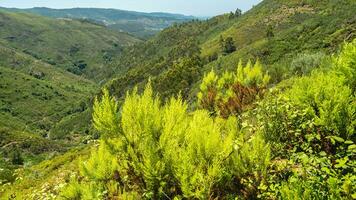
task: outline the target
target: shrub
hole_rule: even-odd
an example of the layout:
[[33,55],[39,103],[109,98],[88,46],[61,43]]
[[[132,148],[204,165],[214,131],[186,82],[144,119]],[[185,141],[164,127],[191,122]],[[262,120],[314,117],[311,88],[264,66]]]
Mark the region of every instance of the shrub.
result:
[[291,71],[293,75],[300,75],[298,76],[306,75],[310,74],[312,70],[319,68],[326,56],[322,53],[308,54],[304,53],[297,56],[291,63]]
[[81,165],[80,166],[80,170],[81,174],[85,176],[91,180],[98,181],[107,181],[113,179],[114,179],[115,172],[118,170],[118,161],[116,157],[109,152],[107,145],[103,142],[101,142],[101,143],[98,150],[93,152],[90,158]]
[[220,39],[220,44],[221,50],[224,55],[232,53],[235,51],[236,51],[236,47],[234,43],[234,41],[232,37],[229,37],[225,39],[222,36]]
[[59,200],[60,199],[67,200],[85,200],[100,199],[104,199],[104,191],[102,185],[102,184],[94,182],[83,184],[81,184],[75,180],[73,180],[61,191]]
[[[81,166],[81,171],[86,181],[103,184],[102,188],[106,191],[106,197],[121,193],[114,190],[116,184],[120,187],[126,188],[135,186],[138,191],[142,191],[145,198],[153,199],[172,198],[176,196],[181,196],[185,198],[194,198],[205,199],[215,196],[226,195],[225,191],[236,193],[235,189],[244,184],[243,180],[252,180],[259,184],[264,176],[265,170],[269,163],[269,146],[259,137],[243,136],[237,128],[237,119],[233,116],[228,118],[212,117],[204,109],[188,113],[188,106],[180,97],[171,99],[165,104],[161,104],[158,96],[154,97],[152,89],[149,84],[142,95],[137,94],[137,90],[127,94],[120,114],[116,112],[116,103],[105,91],[103,98],[95,103],[94,112],[96,127],[110,137],[104,137],[97,152],[94,152],[91,158]],[[119,130],[113,124],[121,113],[121,121]],[[224,183],[230,185],[230,189],[226,191]],[[259,186],[254,184],[253,189]],[[105,116],[103,112],[108,112]]]
[[[273,149],[273,154],[276,158],[271,165],[282,169],[273,169],[268,172],[268,189],[264,194],[266,198],[297,199],[350,199],[355,198],[356,178],[354,174],[355,164],[354,160],[356,149],[355,142],[355,119],[356,113],[355,98],[347,75],[343,74],[342,66],[337,66],[337,61],[335,65],[328,73],[320,70],[313,71],[310,76],[293,79],[280,87],[263,101],[259,105],[253,113],[258,120],[256,129],[262,132],[266,140],[272,143]],[[341,53],[336,59],[346,59],[345,54]],[[343,61],[346,67],[352,62]]]
[[24,161],[24,160],[19,149],[14,149],[16,150],[13,150],[10,154],[11,163],[14,165],[23,165]]
[[224,164],[229,157],[233,150],[233,141],[237,134],[236,125],[236,119],[232,118],[226,121],[219,119],[211,119],[206,111],[196,111],[186,125],[185,133],[186,133],[180,143],[177,141],[173,149],[171,145],[167,147],[167,151],[172,153],[173,159],[174,173],[179,182],[185,198],[208,199],[212,193],[213,189],[222,179],[224,175],[224,171],[229,168]]
[[343,47],[343,49],[340,55],[334,59],[334,69],[335,73],[345,78],[345,82],[354,92],[356,89],[356,39],[350,43],[346,43]]
[[115,134],[111,136],[118,134],[119,128],[120,119],[118,113],[118,106],[114,98],[110,97],[109,94],[108,90],[104,89],[102,98],[99,102],[99,98],[95,98],[94,104],[93,121],[94,127],[103,134],[107,136],[109,134]]
[[291,101],[312,113],[314,117],[316,125],[321,127],[327,135],[336,135],[346,139],[348,139],[353,135],[355,128],[353,120],[356,111],[355,104],[351,89],[347,86],[343,85],[343,81],[339,77],[332,74],[322,74],[316,72],[309,77],[304,77],[296,80],[296,81],[290,90],[286,92],[285,96],[291,100]]
[[261,95],[268,82],[270,77],[262,72],[262,67],[258,61],[252,66],[250,61],[243,67],[241,60],[237,67],[236,73],[225,72],[221,77],[217,76],[213,70],[205,76],[200,87],[200,91],[198,94],[198,103],[201,108],[208,110],[214,115],[216,114],[226,118],[231,115],[239,115],[254,102],[257,96]]

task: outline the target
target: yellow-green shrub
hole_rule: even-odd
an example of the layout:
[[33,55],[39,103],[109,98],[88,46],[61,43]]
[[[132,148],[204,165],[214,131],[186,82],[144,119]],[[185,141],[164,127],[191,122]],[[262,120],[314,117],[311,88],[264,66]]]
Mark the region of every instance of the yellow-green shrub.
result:
[[346,43],[343,47],[342,51],[339,56],[334,59],[334,69],[335,73],[345,78],[345,83],[350,86],[350,87],[354,92],[356,89],[356,39],[355,39],[350,43]]
[[263,93],[263,90],[269,82],[270,77],[262,71],[262,66],[258,60],[253,66],[249,60],[245,67],[240,60],[235,73],[226,72],[220,77],[216,75],[214,71],[212,71],[205,76],[200,87],[200,91],[198,94],[198,103],[201,108],[208,110],[213,114],[216,114],[226,118],[232,115],[239,115],[251,105],[255,101],[257,97]]
[[104,89],[102,98],[99,102],[99,98],[95,98],[94,104],[93,121],[94,127],[103,135],[112,134],[107,136],[114,136],[114,134],[118,134],[119,129],[120,125],[119,119],[118,107],[117,103],[113,97],[110,97],[109,93],[107,89]]
[[[136,89],[131,93],[127,93],[126,99],[122,106],[121,113],[117,112],[116,102],[105,93],[101,101],[97,101],[94,111],[97,125],[105,134],[115,136],[111,138],[104,137],[99,149],[82,167],[83,174],[87,179],[107,183],[115,180],[123,187],[135,187],[143,192],[145,198],[158,199],[180,195],[186,198],[194,198],[205,199],[223,194],[225,181],[232,189],[237,186],[234,180],[242,180],[244,176],[251,176],[245,171],[254,170],[256,174],[262,174],[268,164],[268,158],[269,146],[254,137],[250,140],[239,133],[237,119],[233,117],[224,118],[211,116],[207,110],[199,110],[189,113],[187,103],[183,101],[181,97],[171,99],[164,105],[154,96],[151,86],[148,84],[142,95],[137,94]],[[120,128],[116,128],[112,123],[116,123],[119,114],[121,119]],[[95,166],[105,169],[106,174],[99,171],[95,172]],[[121,178],[113,179],[114,173]],[[110,115],[100,114],[102,112],[110,112]],[[104,185],[105,190],[111,191],[109,187]],[[241,148],[234,148],[238,142]]]
[[118,161],[115,155],[112,155],[108,149],[108,146],[104,143],[106,142],[102,141],[98,149],[93,151],[90,158],[86,161],[83,162],[80,166],[80,170],[81,174],[91,180],[96,181],[107,181],[114,178],[114,174],[118,169]]

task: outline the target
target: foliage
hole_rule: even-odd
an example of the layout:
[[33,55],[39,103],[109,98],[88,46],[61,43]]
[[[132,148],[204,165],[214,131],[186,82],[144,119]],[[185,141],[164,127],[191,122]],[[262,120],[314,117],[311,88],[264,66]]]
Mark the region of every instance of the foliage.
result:
[[325,55],[321,53],[316,53],[314,54],[301,54],[296,57],[291,63],[291,72],[295,75],[306,75],[310,74],[310,72],[317,68],[321,65],[323,60],[325,59]]
[[108,151],[107,147],[103,141],[100,145],[98,150],[93,152],[89,160],[85,161],[80,167],[80,172],[89,179],[91,180],[98,181],[104,181],[112,179],[114,177],[115,171],[117,171],[118,166],[117,164],[118,162],[116,157],[110,154],[110,151]]
[[82,185],[84,184],[80,184],[74,180],[75,181],[70,182],[61,192],[60,198],[66,200],[85,200],[98,199],[102,199],[103,197],[103,192],[100,186],[96,183],[92,182],[93,183]]
[[225,40],[221,35],[220,42],[219,40],[220,44],[221,50],[224,55],[229,54],[235,51],[236,51],[236,47],[235,45],[232,37],[227,37]]
[[233,141],[237,134],[236,131],[236,119],[232,118],[226,121],[222,120],[218,118],[214,120],[209,118],[209,114],[205,111],[196,111],[188,122],[183,122],[183,125],[187,125],[186,129],[180,130],[180,132],[186,133],[183,138],[178,138],[178,141],[167,141],[173,143],[173,144],[166,147],[169,157],[174,158],[173,161],[174,173],[180,184],[184,197],[189,198],[205,199],[212,195],[213,188],[225,177],[224,170],[228,174],[231,166],[224,166],[224,164],[229,157],[233,150]]
[[322,132],[327,132],[326,136],[331,135],[339,136],[346,139],[350,139],[354,133],[355,127],[352,125],[356,110],[355,109],[354,99],[352,92],[348,86],[343,85],[342,80],[338,77],[331,74],[327,74],[317,73],[319,74],[314,74],[309,77],[302,78],[296,81],[290,90],[286,92],[286,97],[298,105],[312,113],[315,121],[315,125],[323,128]]
[[[218,117],[211,117],[206,110],[198,110],[188,114],[188,105],[179,97],[170,99],[166,104],[162,105],[158,97],[154,97],[152,89],[149,83],[141,96],[137,94],[137,90],[127,94],[121,110],[121,131],[117,132],[117,129],[108,129],[117,122],[111,117],[104,117],[100,114],[94,115],[101,123],[98,127],[106,133],[110,133],[111,138],[104,137],[97,152],[94,152],[89,160],[81,165],[82,173],[86,181],[79,184],[89,184],[94,181],[103,184],[103,189],[107,191],[106,195],[113,195],[118,192],[110,193],[108,184],[113,181],[122,188],[137,188],[136,190],[143,192],[143,197],[152,199],[180,196],[187,198],[195,198],[204,199],[214,196],[223,195],[226,189],[224,185],[228,183],[231,187],[228,191],[233,193],[234,189],[241,189],[239,184],[245,185],[244,180],[255,180],[254,189],[264,179],[264,175],[269,162],[269,147],[258,135],[245,137],[238,130],[236,117],[225,119]],[[95,103],[95,112],[119,113],[113,112],[116,103],[105,91],[102,100]],[[72,192],[76,186],[76,182],[72,186],[68,186],[68,191]],[[116,160],[115,155],[120,159]],[[253,170],[253,175],[249,172]],[[233,180],[237,180],[238,184]]]
[[213,114],[217,114],[226,118],[231,115],[236,115],[240,114],[248,107],[252,104],[256,97],[263,94],[263,91],[270,79],[268,75],[262,72],[261,64],[257,60],[253,67],[250,61],[243,67],[241,60],[238,65],[235,73],[226,72],[220,77],[217,76],[213,70],[205,76],[200,87],[200,91],[198,94],[198,102],[200,107],[209,110]]
[[[313,72],[309,76],[297,78],[285,83],[259,104],[253,113],[258,117],[257,127],[262,131],[265,139],[273,144],[272,152],[276,158],[274,171],[270,171],[269,182],[270,186],[264,197],[276,196],[285,199],[350,199],[355,197],[354,190],[356,184],[354,171],[355,165],[355,111],[355,97],[343,74],[335,71],[336,63],[333,68],[327,72],[317,70]],[[286,162],[279,162],[280,159],[286,159]],[[344,51],[350,51],[344,47]],[[342,52],[340,56],[346,55]]]
[[10,159],[11,157],[11,161],[13,165],[23,165],[23,163],[24,161],[20,152],[18,149],[15,149],[15,151],[14,149],[12,153],[11,151]]
[[98,98],[95,98],[93,109],[94,109],[93,114],[93,121],[94,127],[98,130],[103,134],[113,133],[117,134],[119,130],[118,125],[119,127],[119,117],[117,113],[118,111],[118,107],[117,103],[114,98],[110,97],[109,94],[108,90],[104,89],[103,91],[103,95],[101,101],[99,102]]
[[351,88],[353,92],[355,92],[356,84],[356,39],[350,43],[346,43],[343,47],[343,49],[340,55],[334,59],[334,69],[337,74],[345,77],[345,83]]

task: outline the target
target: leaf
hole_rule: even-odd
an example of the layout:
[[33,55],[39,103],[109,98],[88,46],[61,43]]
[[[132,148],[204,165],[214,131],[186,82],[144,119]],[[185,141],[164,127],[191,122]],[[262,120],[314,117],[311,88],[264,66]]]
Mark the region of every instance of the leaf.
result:
[[348,140],[344,142],[346,143],[344,144],[353,144],[353,141]]
[[356,149],[356,145],[354,143],[352,146],[351,144],[348,148],[348,150],[352,150]]
[[348,157],[344,157],[343,159],[339,159],[335,161],[339,164],[337,164],[334,166],[337,168],[344,168],[345,167],[348,160]]
[[324,157],[325,156],[327,155],[326,152],[322,151],[319,153],[319,155]]
[[326,167],[324,167],[322,168],[320,169],[328,174],[330,174],[330,170]]
[[334,140],[339,141],[337,142],[341,142],[339,143],[346,141],[342,138],[337,136],[332,136]]

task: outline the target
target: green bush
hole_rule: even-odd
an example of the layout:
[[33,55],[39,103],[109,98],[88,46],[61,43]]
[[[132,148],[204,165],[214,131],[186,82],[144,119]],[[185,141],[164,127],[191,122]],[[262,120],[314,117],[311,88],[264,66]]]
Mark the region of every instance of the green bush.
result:
[[343,47],[343,49],[340,55],[334,59],[334,70],[336,74],[340,75],[345,78],[345,82],[355,93],[356,83],[356,39],[350,43],[346,43]]
[[307,54],[305,53],[297,56],[291,63],[291,71],[293,75],[299,75],[299,76],[303,75],[307,75],[311,73],[311,71],[315,70],[315,69],[319,68],[326,56],[322,53]]
[[[81,165],[81,172],[87,182],[97,182],[103,184],[102,188],[106,191],[110,190],[108,183],[116,183],[121,188],[137,187],[144,197],[151,199],[172,198],[178,196],[189,198],[207,199],[212,196],[226,195],[223,193],[228,190],[231,194],[242,195],[235,191],[245,184],[245,180],[255,181],[253,188],[257,188],[259,183],[264,179],[265,171],[269,163],[269,146],[258,135],[246,136],[239,132],[237,120],[234,116],[226,119],[218,117],[211,117],[207,111],[199,110],[189,113],[188,106],[180,97],[171,99],[165,104],[161,104],[158,96],[154,97],[152,89],[149,84],[142,95],[137,94],[137,90],[127,94],[120,113],[117,113],[117,104],[105,91],[102,99],[96,101],[94,108],[94,120],[96,127],[110,137],[104,137],[97,152],[93,153],[90,159]],[[121,192],[115,191],[106,193],[106,195],[117,195]],[[120,124],[114,125],[119,115],[121,120]],[[256,196],[257,191],[251,190],[249,195]],[[224,184],[230,184],[230,189],[226,190]],[[75,194],[75,187],[68,190]]]
[[310,76],[295,78],[281,85],[276,89],[264,100],[257,107],[252,113],[258,120],[256,128],[263,133],[264,138],[272,145],[272,154],[276,159],[272,162],[273,170],[268,171],[268,190],[263,194],[266,198],[297,199],[350,199],[355,198],[356,178],[354,169],[356,165],[355,158],[356,153],[355,138],[355,122],[356,112],[355,95],[350,87],[350,74],[343,74],[343,70],[337,70],[341,67],[348,70],[353,56],[344,56],[350,54],[351,45],[346,46],[336,60],[343,60],[344,66],[338,66],[338,62],[335,61],[333,68],[327,72],[319,70],[313,71]]
[[263,94],[264,89],[268,84],[270,77],[262,71],[262,66],[258,60],[253,66],[250,61],[243,67],[241,60],[238,65],[235,73],[225,72],[220,78],[213,70],[205,76],[200,86],[200,91],[198,94],[198,103],[201,108],[208,110],[214,115],[216,114],[226,118],[232,115],[239,115],[255,101],[257,97]]
[[320,127],[327,135],[335,135],[346,139],[350,139],[354,132],[355,128],[353,120],[356,112],[354,97],[350,88],[344,85],[342,79],[332,74],[325,74],[316,72],[309,77],[304,77],[296,80],[291,89],[285,93],[285,96],[291,100],[292,102],[301,107],[308,110],[308,112],[312,113],[314,117],[316,125]]
[[[268,95],[263,95],[269,79],[268,75],[262,72],[261,65],[257,62],[253,65],[249,62],[245,67],[240,63],[235,73],[226,72],[219,77],[213,71],[205,76],[198,95],[198,104],[204,109],[189,111],[188,104],[179,96],[162,103],[149,84],[141,95],[135,89],[127,94],[121,109],[118,109],[118,103],[104,90],[102,100],[96,100],[94,106],[94,125],[103,136],[99,147],[86,162],[80,164],[81,176],[68,184],[63,193],[71,198],[128,199],[213,199],[217,198],[228,199],[350,199],[355,198],[356,178],[354,170],[356,166],[355,125],[355,97],[350,85],[348,74],[338,73],[338,65],[328,70],[315,70],[307,76],[297,77],[281,83],[277,88],[269,91]],[[343,52],[338,59],[346,56]],[[236,102],[244,106],[238,107]]]
[[80,166],[80,170],[81,174],[87,177],[88,179],[96,181],[107,181],[113,179],[116,171],[117,171],[118,167],[118,161],[116,157],[109,152],[107,145],[103,142],[102,141],[98,149],[92,153],[91,157]]

